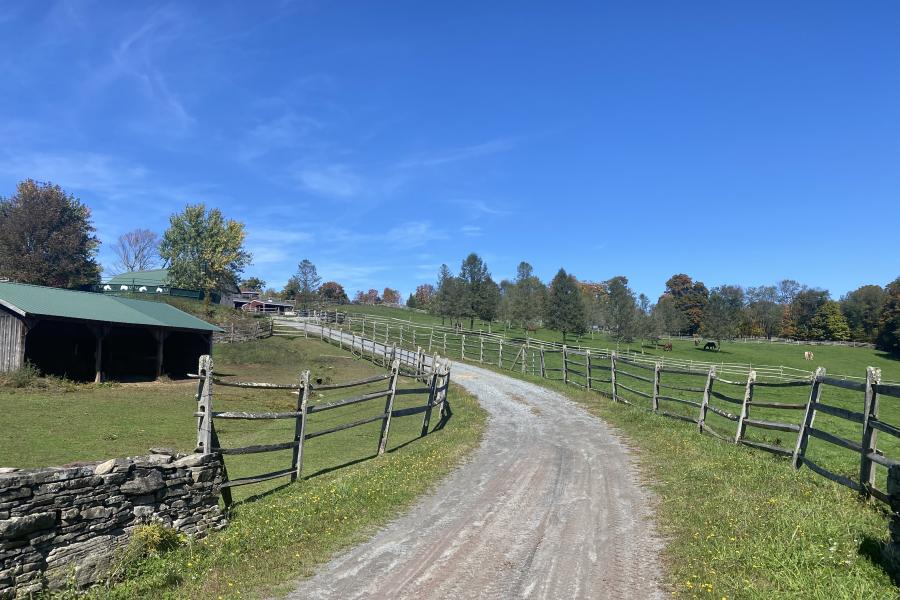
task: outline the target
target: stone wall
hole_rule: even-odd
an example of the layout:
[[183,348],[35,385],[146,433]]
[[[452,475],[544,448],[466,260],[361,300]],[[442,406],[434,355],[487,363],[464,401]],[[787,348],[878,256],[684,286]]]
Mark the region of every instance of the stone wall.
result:
[[209,530],[224,527],[225,519],[218,506],[222,467],[220,455],[180,454],[164,449],[152,449],[150,455],[69,467],[28,470],[0,469],[0,599],[23,596],[45,589],[59,589],[74,580],[77,586],[84,587],[102,578],[118,550],[126,545],[135,526],[155,520],[189,535],[202,536]]

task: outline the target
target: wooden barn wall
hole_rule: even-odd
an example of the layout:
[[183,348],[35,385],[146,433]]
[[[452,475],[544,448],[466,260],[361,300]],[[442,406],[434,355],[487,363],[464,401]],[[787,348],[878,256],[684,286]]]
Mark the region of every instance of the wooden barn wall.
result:
[[11,371],[16,369],[21,366],[24,353],[24,325],[21,320],[9,314],[0,311],[0,372]]

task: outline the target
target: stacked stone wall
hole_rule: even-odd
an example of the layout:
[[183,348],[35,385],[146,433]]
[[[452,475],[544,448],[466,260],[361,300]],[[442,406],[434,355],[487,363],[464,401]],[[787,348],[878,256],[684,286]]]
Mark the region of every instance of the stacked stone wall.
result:
[[12,598],[73,585],[82,588],[103,579],[119,550],[127,545],[135,526],[157,521],[191,536],[199,537],[226,524],[218,505],[219,487],[222,481],[221,455],[180,454],[164,449],[157,449],[145,456],[111,460],[95,464],[29,470],[0,469],[0,599]]

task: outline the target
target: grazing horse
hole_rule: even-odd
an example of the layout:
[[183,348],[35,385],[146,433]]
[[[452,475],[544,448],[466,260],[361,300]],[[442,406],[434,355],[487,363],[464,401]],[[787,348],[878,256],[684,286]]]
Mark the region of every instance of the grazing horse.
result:
[[663,350],[666,351],[671,351],[673,350],[673,346],[671,342],[663,345]]
[[814,353],[810,351],[805,351],[804,354],[804,359],[808,361],[812,361],[814,358]]
[[703,350],[717,350],[718,348],[717,343],[713,341],[709,341],[704,345]]

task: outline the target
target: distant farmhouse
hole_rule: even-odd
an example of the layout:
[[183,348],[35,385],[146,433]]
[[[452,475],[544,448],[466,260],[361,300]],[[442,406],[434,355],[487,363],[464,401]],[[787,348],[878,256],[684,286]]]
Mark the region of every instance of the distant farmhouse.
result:
[[178,378],[196,371],[199,357],[212,351],[212,334],[221,329],[163,302],[139,300],[106,294],[66,290],[23,284],[0,282],[0,372],[16,370],[27,361],[33,364],[43,373],[83,380],[102,381],[106,379],[153,379],[165,374]]
[[294,303],[276,300],[270,298],[264,299],[261,296],[261,292],[257,290],[247,290],[241,289],[239,295],[232,297],[233,307],[248,312],[253,312],[273,314],[282,314],[294,311]]

